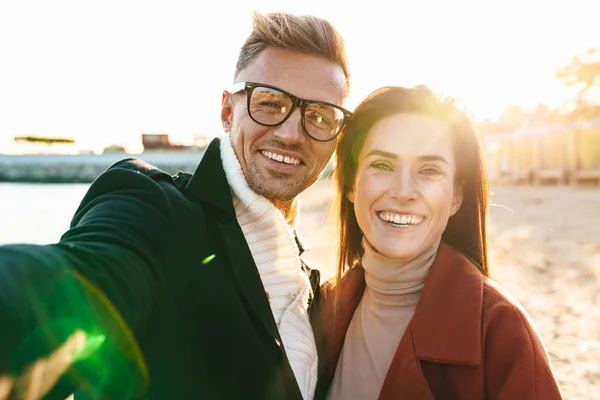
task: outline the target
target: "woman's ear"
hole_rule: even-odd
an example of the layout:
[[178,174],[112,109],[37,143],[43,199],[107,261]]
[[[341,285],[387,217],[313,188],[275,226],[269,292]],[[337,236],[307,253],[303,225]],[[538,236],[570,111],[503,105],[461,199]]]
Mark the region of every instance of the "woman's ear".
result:
[[351,189],[347,191],[346,190],[345,195],[346,197],[350,203],[354,203],[354,191],[355,190]]
[[465,183],[461,182],[460,184],[456,185],[455,186],[454,190],[452,203],[451,212],[450,216],[452,216],[458,212],[462,205],[463,199],[464,187]]

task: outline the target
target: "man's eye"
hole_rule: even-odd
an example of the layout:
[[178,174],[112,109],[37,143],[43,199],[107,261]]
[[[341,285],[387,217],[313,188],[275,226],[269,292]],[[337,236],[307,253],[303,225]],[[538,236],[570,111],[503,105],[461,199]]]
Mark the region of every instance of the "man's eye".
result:
[[270,108],[283,109],[285,108],[285,106],[280,103],[276,102],[272,102],[264,101],[259,104],[260,107]]
[[327,117],[321,114],[317,113],[306,113],[305,117],[308,121],[309,120],[311,124],[316,125],[327,127],[329,127],[332,125]]

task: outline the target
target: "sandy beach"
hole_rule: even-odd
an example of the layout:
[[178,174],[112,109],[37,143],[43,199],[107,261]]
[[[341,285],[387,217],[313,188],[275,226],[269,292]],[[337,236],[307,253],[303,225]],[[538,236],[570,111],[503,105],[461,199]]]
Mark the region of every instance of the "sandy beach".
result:
[[[490,264],[493,276],[509,293],[523,305],[533,320],[549,351],[565,399],[600,399],[600,189],[579,187],[549,187],[499,186],[492,187],[489,227]],[[311,266],[321,269],[328,277],[333,274],[335,256],[333,240],[336,232],[330,221],[330,201],[333,194],[331,181],[325,179],[320,181],[302,195],[299,229],[310,248],[304,257]]]

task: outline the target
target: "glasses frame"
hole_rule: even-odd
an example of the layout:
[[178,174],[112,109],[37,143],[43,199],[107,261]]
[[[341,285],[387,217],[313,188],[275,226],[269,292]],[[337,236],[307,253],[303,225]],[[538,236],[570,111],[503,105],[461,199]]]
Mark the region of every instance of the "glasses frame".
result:
[[[320,142],[328,142],[336,139],[337,138],[352,115],[352,113],[344,108],[328,102],[313,100],[309,100],[298,97],[278,87],[266,84],[253,82],[244,81],[233,85],[230,92],[232,95],[244,90],[247,94],[247,112],[251,119],[256,123],[260,125],[269,127],[281,125],[291,116],[296,107],[300,106],[301,112],[301,122],[304,133],[314,140]],[[261,87],[276,90],[288,96],[292,99],[292,105],[289,112],[283,120],[274,124],[267,124],[260,122],[255,119],[250,111],[250,101],[254,89]],[[329,106],[339,110],[342,112],[344,117],[340,126],[335,135],[328,139],[322,139],[316,138],[309,133],[305,125],[305,113],[306,107],[310,104],[319,104]]]

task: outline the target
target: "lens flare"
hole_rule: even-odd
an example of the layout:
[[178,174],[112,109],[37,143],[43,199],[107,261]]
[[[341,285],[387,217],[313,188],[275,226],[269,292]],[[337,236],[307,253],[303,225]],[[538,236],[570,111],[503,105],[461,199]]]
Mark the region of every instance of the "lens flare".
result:
[[216,256],[216,254],[213,254],[208,256],[202,260],[202,264],[206,265],[207,264],[213,260]]
[[106,340],[106,336],[101,334],[93,334],[91,335],[86,335],[84,345],[77,349],[72,356],[72,361],[75,362],[80,360],[84,360],[88,358],[94,354],[102,345]]
[[[146,391],[149,381],[148,369],[136,339],[125,319],[102,291],[97,288],[90,280],[69,268],[64,268],[41,285],[33,284],[25,288],[27,299],[35,313],[30,317],[35,319],[35,329],[26,332],[14,355],[12,365],[15,372],[21,371],[41,360],[48,359],[67,343],[68,352],[58,352],[62,360],[57,364],[68,363],[65,379],[81,393],[91,397],[122,398],[132,398]],[[129,315],[132,322],[136,316]]]

